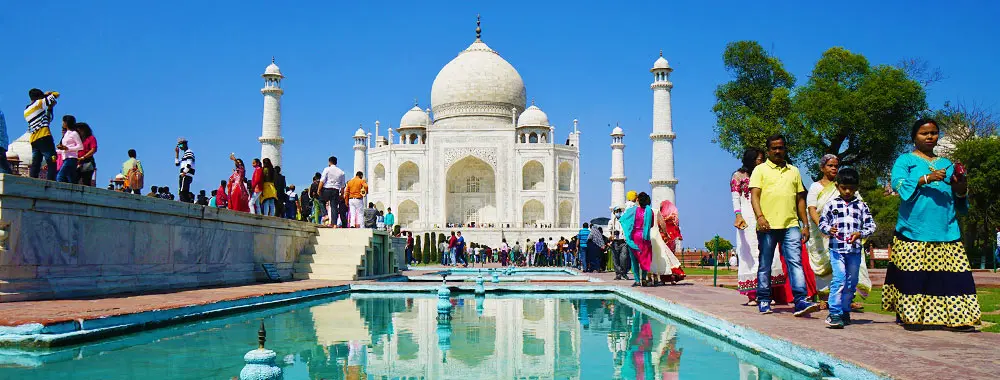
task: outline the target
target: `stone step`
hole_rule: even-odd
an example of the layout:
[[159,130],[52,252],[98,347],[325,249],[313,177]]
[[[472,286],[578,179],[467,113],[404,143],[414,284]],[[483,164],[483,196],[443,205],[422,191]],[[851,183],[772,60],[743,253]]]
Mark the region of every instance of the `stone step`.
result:
[[319,233],[316,237],[317,243],[321,245],[368,245],[373,234],[373,231],[364,229],[319,229]]

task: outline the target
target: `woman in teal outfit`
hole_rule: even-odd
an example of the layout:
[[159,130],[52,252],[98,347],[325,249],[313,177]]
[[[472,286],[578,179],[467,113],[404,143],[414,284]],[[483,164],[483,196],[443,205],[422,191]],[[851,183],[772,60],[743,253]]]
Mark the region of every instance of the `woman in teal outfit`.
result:
[[650,233],[655,215],[650,205],[651,201],[649,195],[643,192],[637,195],[638,205],[635,207],[630,207],[625,211],[620,220],[626,243],[630,249],[632,266],[635,281],[633,287],[652,284],[652,278],[648,278],[652,257],[652,250]]
[[974,324],[979,324],[981,315],[972,274],[961,237],[956,214],[968,212],[968,188],[964,173],[955,176],[955,165],[946,158],[936,156],[933,151],[939,136],[938,123],[931,119],[921,119],[914,124],[911,134],[915,148],[912,152],[904,154],[897,159],[891,172],[891,185],[901,198],[890,264],[887,270],[883,294],[883,308],[888,311],[896,311],[898,321],[906,326],[927,325],[944,326],[962,331],[972,330]]

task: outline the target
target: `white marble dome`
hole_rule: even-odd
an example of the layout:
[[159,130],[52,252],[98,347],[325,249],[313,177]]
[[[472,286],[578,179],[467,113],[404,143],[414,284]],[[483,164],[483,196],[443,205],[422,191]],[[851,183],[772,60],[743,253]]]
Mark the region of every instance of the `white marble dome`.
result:
[[671,69],[669,63],[666,59],[662,57],[662,53],[661,52],[661,56],[654,62],[653,69]]
[[478,39],[442,68],[434,80],[431,91],[431,106],[436,120],[459,116],[494,116],[510,118],[512,107],[517,112],[522,111],[526,102],[525,87],[521,77],[514,67],[479,39]]
[[365,137],[366,135],[365,130],[364,132],[363,128],[359,127],[357,131],[355,132],[354,137]]
[[616,126],[613,130],[611,134],[613,136],[620,135],[624,135],[623,129],[619,126]]
[[272,63],[266,67],[264,75],[270,75],[283,76],[280,71],[279,67],[275,64],[273,60],[272,59]]
[[426,127],[430,125],[430,119],[427,113],[418,106],[415,106],[405,113],[401,119],[399,126],[402,128],[409,127]]
[[517,121],[517,127],[538,126],[549,126],[549,121],[545,112],[544,112],[538,107],[533,104],[525,110],[519,117]]

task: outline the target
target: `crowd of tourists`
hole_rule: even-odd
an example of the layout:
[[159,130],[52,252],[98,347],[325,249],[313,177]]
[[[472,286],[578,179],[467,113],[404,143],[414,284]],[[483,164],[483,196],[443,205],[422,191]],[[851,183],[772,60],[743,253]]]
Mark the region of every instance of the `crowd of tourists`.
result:
[[[820,159],[821,178],[805,190],[799,170],[787,161],[787,140],[779,134],[768,138],[766,150],[748,149],[742,157],[742,166],[733,174],[730,184],[738,238],[738,290],[747,297],[746,306],[756,306],[761,314],[770,314],[775,304],[793,304],[794,316],[805,316],[826,307],[829,312],[825,322],[829,328],[841,328],[852,323],[851,312],[862,309],[856,298],[867,298],[872,286],[863,255],[863,244],[876,230],[872,212],[857,191],[862,176],[854,168],[840,168],[838,157],[829,153]],[[967,188],[964,167],[934,153],[940,131],[936,120],[922,119],[913,124],[911,133],[914,149],[896,159],[891,174],[891,187],[901,198],[890,261],[882,291],[882,308],[896,313],[897,323],[909,328],[932,325],[968,332],[979,322],[981,312],[977,301],[972,273],[962,244],[956,214],[968,211]]]

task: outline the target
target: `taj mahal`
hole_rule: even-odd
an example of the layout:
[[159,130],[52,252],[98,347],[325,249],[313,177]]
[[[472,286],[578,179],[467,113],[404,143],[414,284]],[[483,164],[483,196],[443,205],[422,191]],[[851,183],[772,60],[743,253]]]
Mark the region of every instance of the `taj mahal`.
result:
[[[368,200],[381,210],[392,209],[400,226],[415,233],[460,230],[472,239],[489,244],[498,243],[501,237],[523,241],[528,238],[572,236],[585,221],[580,212],[580,126],[578,120],[572,120],[572,129],[560,137],[548,116],[534,101],[528,104],[525,83],[516,69],[496,51],[484,43],[478,20],[475,40],[439,71],[431,86],[430,107],[425,109],[416,103],[403,114],[396,129],[388,128],[382,134],[376,121],[374,133],[359,127],[354,134],[354,154],[353,171],[342,165],[350,178],[356,172],[363,172],[369,184]],[[652,173],[649,182],[654,203],[667,199],[674,200],[673,139],[670,99],[672,69],[661,53],[650,71],[653,75]],[[281,73],[273,61],[265,72],[263,134],[260,139],[263,157],[270,157],[273,162],[281,162],[280,111]],[[611,207],[625,203],[624,129],[617,125],[611,132]]]

